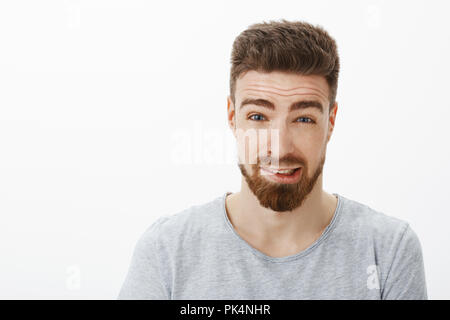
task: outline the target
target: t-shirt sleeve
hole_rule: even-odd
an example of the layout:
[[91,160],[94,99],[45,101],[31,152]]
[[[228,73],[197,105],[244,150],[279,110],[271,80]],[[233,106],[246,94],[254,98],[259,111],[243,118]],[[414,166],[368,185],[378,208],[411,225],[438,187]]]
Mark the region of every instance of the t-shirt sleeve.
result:
[[397,248],[383,288],[382,295],[382,300],[428,300],[427,292],[424,265],[421,245],[417,235],[407,223],[405,230]]
[[118,296],[118,300],[170,300],[167,288],[165,287],[160,268],[158,253],[156,249],[156,243],[158,236],[158,232],[161,222],[165,220],[165,217],[161,217],[150,226],[139,239],[134,249],[127,275]]

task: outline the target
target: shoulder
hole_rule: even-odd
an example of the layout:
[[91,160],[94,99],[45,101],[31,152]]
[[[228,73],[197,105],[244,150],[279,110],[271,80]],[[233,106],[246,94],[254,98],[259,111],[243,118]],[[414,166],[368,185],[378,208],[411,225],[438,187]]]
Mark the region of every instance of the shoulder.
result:
[[389,213],[384,212],[360,202],[341,196],[343,200],[342,209],[342,221],[341,226],[346,229],[347,233],[349,230],[353,236],[365,238],[369,237],[375,240],[379,240],[384,242],[391,243],[400,240],[408,228],[410,228],[408,222],[402,219],[396,217]]
[[407,221],[396,217],[389,213],[383,212],[360,202],[341,196],[343,201],[341,211],[342,215],[338,233],[348,241],[352,243],[356,250],[361,249],[374,251],[375,257],[380,263],[390,261],[396,256],[401,255],[403,251],[407,255],[420,257],[422,248],[418,236]]

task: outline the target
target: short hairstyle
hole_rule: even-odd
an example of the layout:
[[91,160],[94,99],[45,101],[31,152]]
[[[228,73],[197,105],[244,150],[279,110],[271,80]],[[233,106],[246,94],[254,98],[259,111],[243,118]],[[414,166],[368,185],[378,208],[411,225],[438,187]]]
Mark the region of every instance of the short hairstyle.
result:
[[233,43],[231,58],[230,87],[230,94],[233,105],[235,101],[236,81],[241,74],[251,70],[263,72],[281,71],[304,75],[320,75],[325,77],[329,87],[329,112],[335,102],[337,90],[338,77],[340,64],[335,40],[320,26],[315,26],[307,22],[295,21],[291,22],[284,19],[278,21],[272,21],[253,24],[239,34]]

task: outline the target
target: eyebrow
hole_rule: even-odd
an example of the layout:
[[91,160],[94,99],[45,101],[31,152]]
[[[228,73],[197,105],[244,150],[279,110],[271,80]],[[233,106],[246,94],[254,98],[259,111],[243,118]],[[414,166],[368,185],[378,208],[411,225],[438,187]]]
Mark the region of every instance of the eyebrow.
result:
[[[314,100],[303,100],[292,103],[289,109],[289,112],[297,110],[304,109],[312,107],[318,109],[322,114],[324,109],[322,104],[318,101]],[[247,98],[242,101],[242,102],[240,106],[241,110],[245,105],[255,105],[267,108],[271,110],[275,110],[275,105],[270,101],[263,99],[257,99]]]

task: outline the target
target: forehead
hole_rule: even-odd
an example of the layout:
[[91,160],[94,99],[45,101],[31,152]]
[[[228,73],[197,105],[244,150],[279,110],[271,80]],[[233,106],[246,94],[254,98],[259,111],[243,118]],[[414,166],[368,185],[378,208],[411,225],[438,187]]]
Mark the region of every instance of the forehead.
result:
[[284,98],[315,97],[325,102],[328,102],[328,95],[329,91],[328,84],[325,77],[317,75],[300,75],[291,73],[276,71],[268,73],[259,72],[254,70],[250,70],[237,79],[236,84],[236,97],[239,98],[249,95],[257,96],[264,95],[275,98]]

